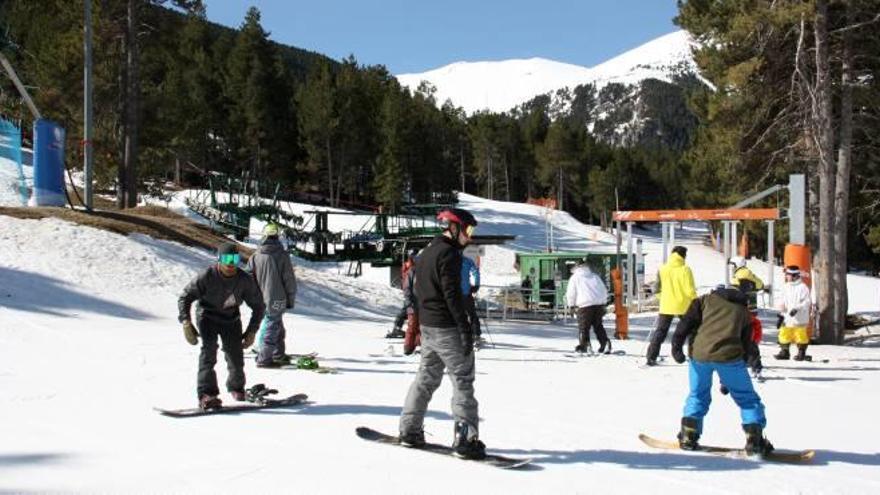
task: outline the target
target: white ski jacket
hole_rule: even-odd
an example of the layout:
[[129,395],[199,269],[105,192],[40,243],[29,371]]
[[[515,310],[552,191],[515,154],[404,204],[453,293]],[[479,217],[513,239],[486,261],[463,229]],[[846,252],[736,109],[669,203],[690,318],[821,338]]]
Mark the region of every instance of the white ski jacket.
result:
[[584,307],[598,305],[606,305],[608,296],[607,289],[603,280],[587,267],[582,265],[575,268],[572,275],[568,281],[566,293],[566,301],[569,307]]
[[[805,327],[808,323],[812,304],[810,290],[800,279],[792,282],[785,282],[783,289],[783,299],[782,304],[779,308],[784,317],[784,325],[788,327]],[[794,316],[790,314],[792,310],[797,310]]]

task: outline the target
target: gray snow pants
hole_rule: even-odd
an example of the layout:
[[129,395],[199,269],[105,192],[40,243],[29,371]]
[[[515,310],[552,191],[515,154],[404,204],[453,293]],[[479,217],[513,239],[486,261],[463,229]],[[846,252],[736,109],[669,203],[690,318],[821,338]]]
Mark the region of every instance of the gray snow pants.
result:
[[267,312],[264,316],[259,333],[260,336],[257,363],[264,365],[271,364],[274,359],[280,359],[284,357],[286,349],[285,341],[286,335],[286,330],[283,324],[283,313],[271,313]]
[[455,420],[467,423],[470,431],[476,433],[478,429],[478,403],[474,396],[475,360],[473,350],[465,356],[457,328],[436,328],[422,325],[421,330],[421,358],[419,370],[409,390],[401,414],[399,430],[401,434],[423,432],[424,417],[429,402],[436,389],[440,386],[444,371],[448,374],[453,386],[452,411]]

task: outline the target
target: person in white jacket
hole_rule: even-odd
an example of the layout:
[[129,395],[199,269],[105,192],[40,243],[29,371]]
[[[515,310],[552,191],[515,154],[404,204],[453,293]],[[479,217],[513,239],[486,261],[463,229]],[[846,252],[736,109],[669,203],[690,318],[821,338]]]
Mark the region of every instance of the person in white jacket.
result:
[[802,361],[807,358],[806,352],[810,339],[807,329],[812,304],[810,290],[801,279],[799,267],[792,265],[785,268],[785,283],[783,291],[783,300],[779,307],[783,321],[783,325],[778,334],[778,340],[781,350],[774,358],[787,361],[790,357],[789,347],[793,341],[797,346],[798,352],[793,360]]
[[608,296],[607,288],[603,280],[588,268],[586,257],[576,266],[568,282],[566,293],[566,301],[568,306],[576,310],[579,332],[579,342],[574,351],[584,353],[591,349],[589,335],[591,325],[600,343],[599,353],[609,354],[611,350],[611,344],[602,323]]

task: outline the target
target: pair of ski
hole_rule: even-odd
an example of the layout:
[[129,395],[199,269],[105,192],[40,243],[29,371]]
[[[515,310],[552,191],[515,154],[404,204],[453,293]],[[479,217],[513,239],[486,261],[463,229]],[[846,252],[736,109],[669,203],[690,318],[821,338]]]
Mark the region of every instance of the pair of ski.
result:
[[[744,449],[701,445],[695,451],[714,455],[742,459],[753,459],[779,463],[796,464],[809,462],[815,455],[814,450],[796,451],[787,451],[777,450],[759,457],[750,456]],[[407,447],[401,444],[398,437],[385,434],[367,427],[357,427],[356,432],[357,436],[363,439],[379,443],[404,447],[427,452],[449,456],[455,456],[453,448],[442,444],[428,443],[420,447]],[[532,462],[533,458],[515,458],[492,454],[487,454],[485,458],[473,461],[504,469],[514,469],[526,466]],[[654,448],[669,450],[681,450],[677,441],[668,441],[656,439],[640,433],[639,439],[647,445]]]

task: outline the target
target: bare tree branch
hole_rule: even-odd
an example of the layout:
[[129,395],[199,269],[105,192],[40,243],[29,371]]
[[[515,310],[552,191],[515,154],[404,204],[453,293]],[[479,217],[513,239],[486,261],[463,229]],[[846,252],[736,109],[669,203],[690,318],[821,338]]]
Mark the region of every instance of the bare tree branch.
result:
[[880,21],[880,13],[877,13],[874,18],[868,21],[863,22],[854,24],[844,27],[829,31],[829,34],[836,35],[836,34],[857,29]]

